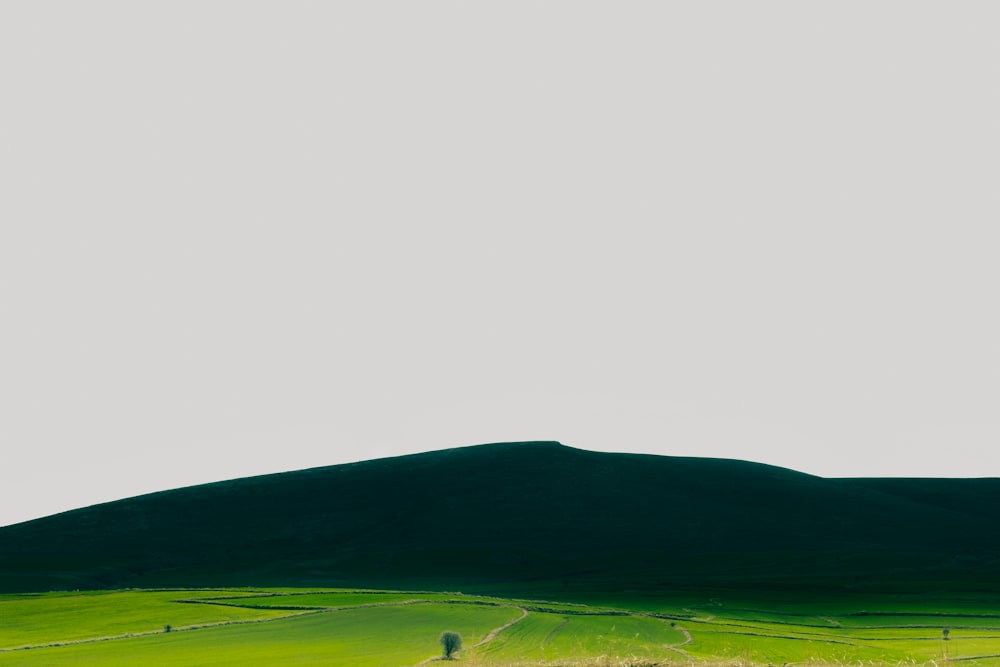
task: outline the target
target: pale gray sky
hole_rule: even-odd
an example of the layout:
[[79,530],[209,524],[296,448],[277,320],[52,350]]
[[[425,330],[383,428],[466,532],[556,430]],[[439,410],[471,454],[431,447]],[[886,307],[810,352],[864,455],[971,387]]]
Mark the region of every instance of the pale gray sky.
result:
[[993,2],[519,2],[211,2],[26,2],[0,5],[0,525],[143,492],[229,478],[492,441],[552,438],[585,449],[738,458],[777,464],[821,475],[1000,476],[1000,247],[1000,6]]

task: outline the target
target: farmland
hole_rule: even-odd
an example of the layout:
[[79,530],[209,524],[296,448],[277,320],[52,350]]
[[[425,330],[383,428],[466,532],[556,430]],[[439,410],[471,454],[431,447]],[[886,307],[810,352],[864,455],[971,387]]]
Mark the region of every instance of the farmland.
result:
[[458,660],[465,665],[841,664],[1000,665],[1000,479],[826,479],[751,462],[588,452],[549,442],[485,445],[242,479],[148,494],[0,528],[0,667],[7,665],[419,665],[440,655],[441,632],[458,631],[465,642]]
[[0,596],[0,665],[104,665],[330,665],[383,666],[418,665],[440,654],[437,638],[444,629],[459,632],[465,640],[458,664],[476,665],[581,664],[678,664],[701,663],[748,664],[940,664],[944,661],[973,666],[1000,665],[1000,612],[991,596],[968,595],[950,598],[883,596],[830,600],[821,604],[793,595],[754,600],[683,597],[655,599],[641,594],[598,602],[509,599],[456,593],[318,589],[247,589],[179,590],[102,591]]

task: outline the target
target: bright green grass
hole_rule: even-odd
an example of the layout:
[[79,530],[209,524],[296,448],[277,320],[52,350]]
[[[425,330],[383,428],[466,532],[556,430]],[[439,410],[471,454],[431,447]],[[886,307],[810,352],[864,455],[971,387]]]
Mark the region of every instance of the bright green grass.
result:
[[509,661],[544,660],[549,657],[547,651],[550,636],[557,631],[564,623],[563,617],[552,614],[531,613],[527,618],[511,627],[486,646],[467,653],[481,661]]
[[494,629],[521,615],[518,610],[510,608],[439,604],[422,604],[403,607],[374,607],[318,613],[261,623],[225,626],[207,629],[61,647],[0,653],[0,665],[22,666],[61,665],[113,667],[133,667],[137,665],[246,667],[250,665],[352,665],[358,667],[400,667],[439,654],[438,638],[443,629],[456,630],[470,646]]
[[701,636],[693,646],[686,647],[694,658],[709,661],[733,661],[737,663],[765,664],[769,665],[793,663],[897,665],[908,661],[912,656],[901,647],[883,647],[879,648],[834,644],[807,640],[793,641],[756,637],[750,639],[736,635]]
[[[131,591],[0,596],[0,648],[86,642],[26,650],[0,650],[0,665],[98,665],[111,667],[137,665],[413,665],[440,652],[436,639],[444,629],[462,633],[466,647],[460,658],[468,665],[583,664],[602,657],[614,665],[630,658],[655,663],[684,663],[690,658],[728,664],[912,664],[941,665],[946,655],[963,667],[1000,667],[1000,650],[1000,618],[1000,605],[984,597],[907,600],[869,597],[820,603],[800,600],[656,600],[644,595],[637,610],[629,611],[625,596],[610,611],[607,598],[592,605],[498,599],[451,593],[339,590],[229,590]],[[490,631],[517,620],[488,643],[474,647]],[[950,641],[943,641],[941,628],[950,627]],[[311,611],[280,610],[281,607],[311,607]],[[177,632],[163,633],[163,626],[169,623]]]
[[167,623],[177,630],[194,625],[276,618],[289,615],[287,611],[260,610],[199,604],[179,604],[173,600],[192,599],[220,595],[222,591],[122,591],[97,593],[52,593],[28,598],[21,596],[0,596],[0,649],[161,631]]
[[[743,624],[687,622],[685,626],[690,629],[695,641],[683,648],[700,659],[731,659],[760,663],[809,662],[896,664],[914,660],[920,663],[941,662],[946,648],[952,660],[958,657],[987,656],[1000,654],[1000,634],[976,628],[967,630],[952,630],[950,642],[944,642],[939,628],[865,628],[818,631],[814,628],[793,626],[787,623],[778,624],[756,623],[751,627]],[[997,665],[1000,660],[970,661],[963,664]]]
[[561,615],[536,612],[514,626],[493,642],[471,653],[472,657],[492,661],[555,660],[580,660],[602,655],[653,659],[674,658],[681,656],[666,647],[683,643],[685,639],[683,634],[670,626],[667,621],[646,617]]
[[582,658],[595,655],[634,656],[649,658],[658,658],[671,655],[667,647],[685,642],[683,634],[671,627],[667,621],[643,617],[618,617],[566,616],[567,621],[551,639],[545,650],[554,658]]

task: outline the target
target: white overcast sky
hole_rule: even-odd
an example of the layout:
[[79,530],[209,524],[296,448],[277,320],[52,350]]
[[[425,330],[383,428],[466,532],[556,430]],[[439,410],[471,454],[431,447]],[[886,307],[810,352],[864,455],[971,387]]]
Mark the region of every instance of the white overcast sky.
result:
[[1000,7],[994,2],[630,2],[542,2],[66,1],[12,0],[0,7],[0,525],[135,494],[202,482],[493,441],[551,439],[585,449],[748,459],[827,476],[1000,476]]

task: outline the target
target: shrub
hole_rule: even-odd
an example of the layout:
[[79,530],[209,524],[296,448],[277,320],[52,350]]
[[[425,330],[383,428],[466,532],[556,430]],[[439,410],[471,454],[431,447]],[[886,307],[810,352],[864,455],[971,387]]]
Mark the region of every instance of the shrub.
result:
[[443,649],[443,657],[448,660],[453,659],[454,655],[462,646],[462,641],[461,637],[458,633],[451,631],[446,631],[441,634],[440,639]]

